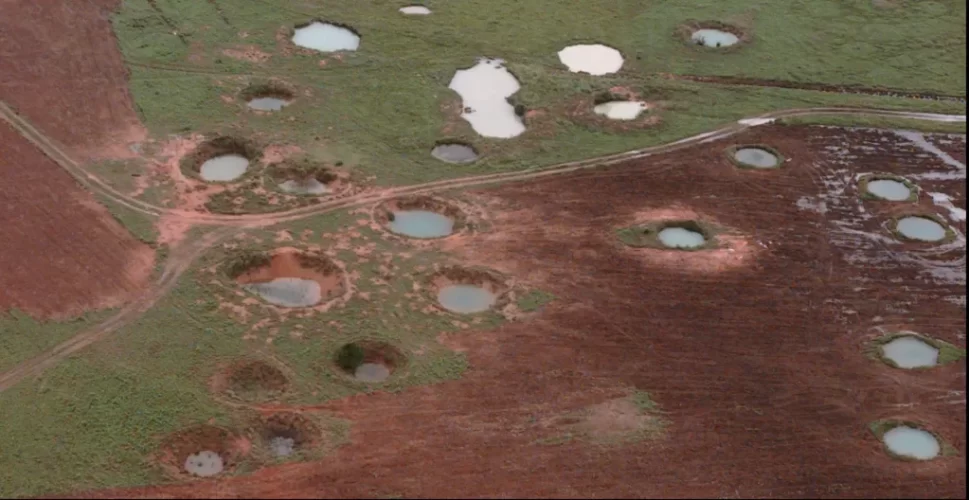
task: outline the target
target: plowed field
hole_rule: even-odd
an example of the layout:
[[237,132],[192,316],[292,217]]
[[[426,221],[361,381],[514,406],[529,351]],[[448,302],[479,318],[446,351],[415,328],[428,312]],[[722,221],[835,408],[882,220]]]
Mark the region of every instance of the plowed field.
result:
[[[966,187],[956,168],[893,133],[798,127],[764,127],[736,138],[612,168],[479,191],[493,217],[493,230],[446,243],[462,261],[489,265],[552,292],[557,299],[536,316],[489,331],[468,331],[440,340],[468,354],[471,368],[461,380],[392,394],[378,392],[329,404],[325,407],[352,421],[351,444],[319,462],[263,469],[249,476],[195,484],[97,493],[101,496],[370,497],[816,497],[839,498],[908,497],[966,498],[965,360],[928,371],[894,370],[861,354],[866,342],[878,335],[874,327],[910,329],[964,346],[965,241],[940,246],[897,243],[883,226],[897,207],[861,200],[853,188],[856,174],[882,170],[908,176],[928,192],[945,193],[964,208]],[[615,448],[576,441],[548,442],[550,418],[619,397],[632,387],[649,392],[671,422],[663,438]],[[696,217],[726,227],[720,250],[675,253],[626,247],[616,242],[615,229],[659,217]],[[915,420],[935,430],[961,453],[921,464],[892,460],[866,427],[871,421],[888,418]],[[790,159],[780,171],[737,170],[723,157],[723,149],[736,142],[768,143]],[[919,207],[948,218],[949,212],[923,195]],[[957,139],[948,149],[965,151]]]

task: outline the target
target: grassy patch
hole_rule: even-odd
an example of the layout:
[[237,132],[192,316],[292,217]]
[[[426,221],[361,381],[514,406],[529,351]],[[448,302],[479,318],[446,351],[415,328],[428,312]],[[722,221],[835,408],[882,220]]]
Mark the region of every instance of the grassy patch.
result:
[[545,305],[555,300],[555,296],[550,293],[539,290],[529,290],[518,297],[516,304],[519,310],[526,312],[532,312],[540,309]]
[[107,209],[112,216],[135,237],[146,244],[153,245],[157,242],[159,234],[156,228],[157,217],[138,212],[117,203],[99,194],[94,195]]
[[98,324],[114,313],[114,309],[89,313],[66,321],[43,321],[35,319],[24,313],[16,310],[12,310],[0,316],[0,373],[12,368],[17,364],[45,351],[65,340],[82,331]]
[[552,420],[552,427],[558,432],[548,437],[537,440],[535,444],[546,445],[559,445],[575,440],[579,440],[607,446],[620,445],[643,440],[657,439],[663,436],[669,423],[663,416],[658,404],[646,392],[637,390],[625,397],[607,401],[559,416]]
[[896,130],[902,129],[907,130],[914,130],[929,133],[944,133],[967,134],[967,126],[965,122],[937,122],[887,117],[859,117],[833,115],[829,116],[814,116],[785,118],[778,122],[790,125],[814,125],[844,127],[857,127]]

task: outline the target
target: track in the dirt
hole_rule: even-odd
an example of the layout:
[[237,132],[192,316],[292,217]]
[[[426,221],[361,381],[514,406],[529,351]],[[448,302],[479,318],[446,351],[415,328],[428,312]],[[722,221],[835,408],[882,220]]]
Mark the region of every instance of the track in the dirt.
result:
[[[154,216],[165,215],[184,218],[188,222],[229,227],[212,234],[226,236],[233,234],[228,228],[253,227],[272,225],[372,203],[400,195],[421,194],[552,176],[639,159],[729,137],[756,126],[784,118],[819,115],[883,116],[940,122],[965,122],[965,116],[872,109],[820,108],[782,110],[742,120],[719,129],[662,145],[519,172],[474,176],[391,189],[377,193],[367,193],[332,202],[276,214],[229,216],[204,215],[158,207],[119,192],[76,162],[50,139],[0,100],[0,116],[40,149],[79,180],[83,185],[115,202],[144,214]],[[171,256],[158,283],[109,320],[72,338],[0,375],[0,394],[28,376],[36,376],[74,353],[138,318],[169,290],[197,256],[221,239],[209,235],[201,240],[186,243]]]

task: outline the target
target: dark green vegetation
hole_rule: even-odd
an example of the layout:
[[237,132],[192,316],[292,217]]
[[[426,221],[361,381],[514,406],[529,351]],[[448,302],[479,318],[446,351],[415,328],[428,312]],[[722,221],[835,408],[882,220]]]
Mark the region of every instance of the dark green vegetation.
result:
[[[217,131],[295,144],[317,160],[339,160],[376,178],[378,184],[416,183],[440,178],[529,168],[658,144],[707,131],[745,117],[785,108],[838,105],[946,111],[964,111],[964,104],[674,81],[659,73],[735,76],[914,89],[965,95],[964,5],[951,2],[908,2],[900,9],[876,9],[868,1],[834,2],[721,1],[585,2],[576,4],[471,0],[430,6],[435,14],[421,19],[401,17],[395,6],[372,0],[342,3],[305,1],[282,5],[264,0],[219,0],[231,26],[222,21],[210,3],[187,0],[156,0],[188,44],[182,44],[145,0],[126,0],[114,21],[120,45],[130,66],[132,92],[147,127],[157,134]],[[542,113],[526,118],[528,132],[512,140],[484,140],[459,118],[460,98],[447,87],[456,70],[472,66],[480,55],[504,58],[523,86],[513,99],[525,109]],[[657,127],[614,134],[593,124],[570,120],[563,111],[578,98],[590,98],[617,86],[627,87],[647,100],[659,96],[668,104]],[[315,18],[347,24],[363,35],[359,51],[335,56],[297,52],[288,40],[294,26]],[[558,60],[557,52],[569,44],[599,42],[622,50],[626,64],[618,75],[595,77],[570,73]],[[689,19],[726,22],[743,28],[752,38],[729,52],[698,50],[675,33]],[[276,113],[258,114],[247,111],[240,91],[276,78],[299,95],[294,104]],[[472,166],[452,166],[433,160],[427,152],[444,136],[472,143],[484,157]],[[269,56],[258,62],[232,58],[223,51],[254,48]]]

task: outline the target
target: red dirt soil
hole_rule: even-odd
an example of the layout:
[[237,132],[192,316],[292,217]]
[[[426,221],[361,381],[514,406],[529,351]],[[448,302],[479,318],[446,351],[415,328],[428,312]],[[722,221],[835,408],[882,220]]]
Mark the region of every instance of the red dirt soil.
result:
[[[965,274],[965,250],[930,255],[921,247],[876,238],[890,206],[867,201],[861,213],[855,192],[836,193],[838,180],[866,171],[916,172],[950,168],[889,133],[781,126],[752,129],[735,142],[771,144],[791,159],[780,171],[736,170],[723,156],[726,140],[611,168],[479,191],[493,216],[494,230],[442,242],[468,265],[485,264],[554,294],[557,299],[536,316],[489,331],[466,331],[441,338],[445,343],[466,353],[471,367],[460,380],[390,394],[379,392],[328,403],[326,408],[352,421],[351,443],[318,462],[266,468],[247,476],[192,484],[82,493],[82,497],[381,497],[687,497],[966,498],[966,451],[965,360],[929,371],[894,370],[861,354],[876,325],[909,328],[964,347],[965,309],[943,298],[965,295],[965,285],[925,273],[935,262],[948,261]],[[642,214],[666,209],[690,210],[735,230],[751,252],[720,267],[696,264],[705,252],[693,252],[673,267],[650,255],[663,250],[633,249],[616,244],[614,230],[636,222]],[[540,422],[622,397],[631,386],[649,392],[670,422],[665,438],[612,448],[574,440],[552,446],[535,442],[549,436]],[[912,419],[930,426],[960,451],[960,455],[917,464],[892,460],[866,427],[871,421],[888,418]],[[928,188],[965,200],[964,181],[937,181]],[[808,210],[801,196],[816,197],[827,192],[825,212]]]
[[0,253],[0,314],[15,307],[37,318],[63,318],[75,316],[85,311],[118,306],[126,302],[147,284],[154,264],[154,252],[150,247],[138,241],[80,186],[73,177],[20,136],[6,122],[0,122],[0,239],[3,249]]
[[0,18],[0,97],[48,134],[84,158],[127,155],[126,144],[143,140],[145,135],[131,102],[126,79],[127,75],[108,17],[120,5],[120,0],[82,0],[64,1],[2,0],[2,14]]

